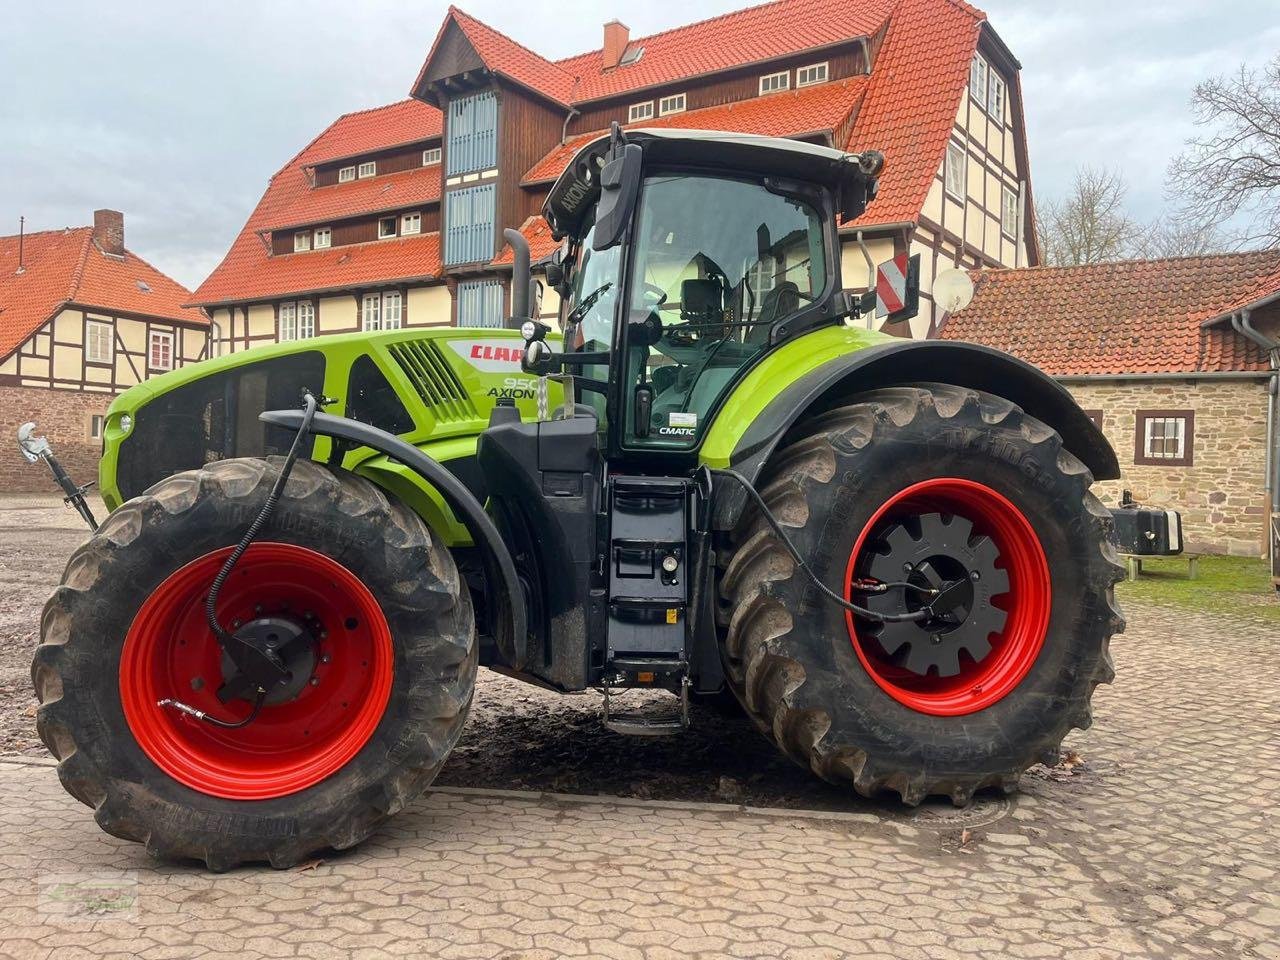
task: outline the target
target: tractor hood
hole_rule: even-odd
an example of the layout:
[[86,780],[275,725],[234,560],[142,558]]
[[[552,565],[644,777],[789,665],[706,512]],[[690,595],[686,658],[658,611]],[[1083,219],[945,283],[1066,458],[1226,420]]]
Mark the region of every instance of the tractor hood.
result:
[[[520,371],[521,341],[516,330],[441,328],[327,336],[257,348],[188,366],[137,385],[116,398],[108,411],[99,481],[106,504],[112,509],[165,477],[222,458],[284,454],[292,440],[292,432],[261,423],[257,417],[263,410],[298,408],[303,387],[334,399],[327,412],[371,424],[420,446],[450,444],[453,453],[472,448],[494,405],[503,398],[515,402],[526,417],[537,415],[537,379]],[[321,438],[306,455],[328,458],[330,441]],[[359,451],[344,452],[342,463],[352,469],[363,460]]]

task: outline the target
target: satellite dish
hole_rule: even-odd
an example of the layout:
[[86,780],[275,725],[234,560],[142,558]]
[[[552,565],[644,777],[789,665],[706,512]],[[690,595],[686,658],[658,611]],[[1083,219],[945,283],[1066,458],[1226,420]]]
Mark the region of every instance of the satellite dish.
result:
[[932,293],[935,303],[947,312],[956,312],[967,306],[972,300],[974,293],[974,285],[966,271],[954,268],[949,268],[938,273],[933,282]]

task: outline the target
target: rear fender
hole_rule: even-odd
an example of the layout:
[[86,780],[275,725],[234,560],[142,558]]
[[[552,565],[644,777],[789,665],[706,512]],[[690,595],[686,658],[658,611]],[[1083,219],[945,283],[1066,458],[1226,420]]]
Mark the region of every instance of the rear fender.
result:
[[[983,346],[955,341],[895,341],[871,346],[827,360],[795,379],[767,402],[754,418],[736,431],[728,464],[754,482],[787,431],[803,417],[835,407],[864,392],[893,385],[933,382],[977,389],[1005,398],[1061,434],[1065,447],[1088,467],[1096,480],[1117,479],[1121,474],[1116,454],[1096,424],[1079,407],[1072,396],[1061,384],[1031,365],[1008,354]],[[745,495],[736,490],[717,501],[715,524],[720,530],[732,527],[745,503]]]
[[[470,534],[483,559],[489,589],[486,597],[499,653],[516,671],[524,668],[527,657],[527,615],[524,596],[510,552],[481,503],[466,485],[445,467],[418,448],[390,433],[357,421],[317,412],[311,423],[310,433],[367,447],[383,455],[389,461],[356,472],[370,474],[374,481],[389,480],[386,487],[393,493],[431,490]],[[259,420],[295,431],[301,427],[304,414],[299,410],[274,410],[259,414]],[[391,468],[401,465],[416,474],[424,483],[413,482],[406,489],[404,472]],[[429,520],[429,510],[423,517]]]

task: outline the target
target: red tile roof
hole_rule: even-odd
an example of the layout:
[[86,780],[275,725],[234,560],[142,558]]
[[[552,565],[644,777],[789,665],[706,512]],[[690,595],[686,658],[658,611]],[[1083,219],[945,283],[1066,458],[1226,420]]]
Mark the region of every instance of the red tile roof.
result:
[[440,200],[441,176],[439,163],[398,173],[309,189],[299,194],[283,191],[273,200],[272,208],[279,211],[278,217],[266,216],[259,230],[276,230],[321,223],[353,216],[434,204]]
[[[839,147],[855,151],[878,148],[887,156],[878,196],[856,225],[917,223],[931,183],[942,161],[986,14],[959,0],[904,0],[861,6],[829,0],[780,0],[659,36],[702,36],[703,27],[719,25],[731,29],[746,29],[747,24],[791,25],[780,33],[790,38],[791,29],[811,39],[835,23],[843,23],[844,37],[856,36],[859,25],[888,18],[888,29],[870,76],[660,118],[636,126],[701,127],[782,136],[841,130],[853,112],[852,132]],[[524,175],[526,184],[554,180],[578,148],[599,134],[581,135],[551,152]],[[703,47],[729,46],[718,36],[714,45],[702,39]],[[809,21],[825,17],[820,28]]]
[[438,138],[442,135],[443,117],[437,108],[414,99],[405,99],[385,106],[344,114],[318,137],[296,158],[308,165],[317,165],[397,146]]
[[595,50],[560,61],[556,65],[568,75],[581,78],[573,100],[579,103],[760,62],[870,36],[881,27],[898,0],[777,0],[629,41],[628,50],[644,48],[639,60],[604,71],[601,50]]
[[880,29],[898,0],[777,0],[629,41],[628,51],[644,50],[636,61],[604,70],[601,48],[552,62],[455,7],[451,7],[413,87],[416,94],[449,24],[456,23],[488,69],[563,104],[580,104],[685,79],[749,65],[870,36]]
[[[631,124],[632,128],[663,128],[725,130],[768,136],[791,137],[813,134],[831,134],[857,106],[867,86],[867,76],[857,76],[838,81],[666,116]],[[580,148],[602,135],[604,130],[573,136],[562,146],[557,146],[524,175],[523,182],[529,184],[549,182],[556,178]]]
[[434,234],[271,257],[264,236],[270,231],[381,210],[403,208],[439,200],[440,167],[434,166],[327,187],[313,187],[306,169],[319,163],[439,136],[442,120],[439,109],[417,101],[408,100],[340,117],[271,178],[266,191],[222,262],[191,296],[191,302],[204,305],[255,300],[371,282],[417,279],[441,274],[438,234]]
[[855,151],[877,149],[887,158],[878,196],[860,219],[859,223],[916,223],[931,183],[940,166],[968,77],[985,14],[958,0],[898,0],[883,45],[875,61],[867,94],[845,148]]
[[122,258],[104,255],[93,240],[93,228],[88,226],[27,234],[23,240],[23,272],[18,274],[18,236],[0,237],[0,360],[10,355],[64,305],[72,303],[109,312],[127,313],[204,325],[209,321],[202,311],[183,307],[191,292],[128,250]]
[[1280,251],[1267,251],[1158,260],[1130,261],[1073,267],[1042,267],[974,272],[977,290],[971,305],[945,319],[940,338],[982,343],[1007,351],[1057,376],[1236,371],[1261,371],[1268,368],[1266,356],[1256,345],[1222,326],[1201,326],[1236,308],[1243,289],[1255,301],[1267,292],[1280,292]]

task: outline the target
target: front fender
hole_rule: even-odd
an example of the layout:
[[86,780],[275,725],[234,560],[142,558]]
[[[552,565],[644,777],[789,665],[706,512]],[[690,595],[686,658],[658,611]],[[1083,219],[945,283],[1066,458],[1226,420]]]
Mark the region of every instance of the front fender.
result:
[[[489,590],[488,600],[498,650],[516,671],[524,668],[527,657],[527,615],[524,596],[511,555],[496,527],[475,495],[450,471],[418,448],[390,433],[351,419],[316,412],[310,427],[311,433],[349,442],[372,449],[405,465],[434,487],[455,515],[469,531],[483,558]],[[277,410],[260,413],[259,420],[296,431],[301,427],[304,414],[299,410]]]
[[[1121,474],[1116,454],[1096,424],[1081,410],[1067,389],[1037,368],[1010,355],[984,346],[956,341],[894,341],[869,343],[863,339],[848,352],[832,357],[818,350],[816,362],[766,401],[752,400],[753,416],[713,425],[717,449],[731,451],[719,464],[706,455],[713,436],[709,436],[702,459],[712,466],[730,466],[754,481],[785,434],[803,415],[835,406],[859,393],[892,385],[937,382],[976,389],[1004,397],[1061,434],[1065,447],[1088,467],[1096,480],[1117,479]],[[717,526],[731,525],[741,507],[740,497],[731,497],[723,510],[717,510]],[[745,380],[738,390],[752,388]]]

